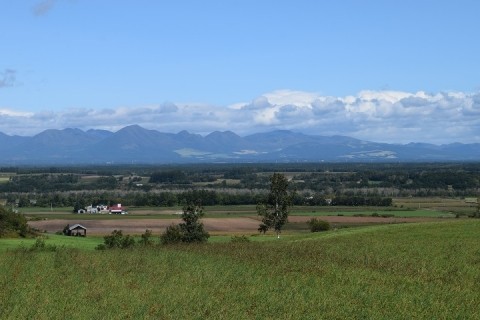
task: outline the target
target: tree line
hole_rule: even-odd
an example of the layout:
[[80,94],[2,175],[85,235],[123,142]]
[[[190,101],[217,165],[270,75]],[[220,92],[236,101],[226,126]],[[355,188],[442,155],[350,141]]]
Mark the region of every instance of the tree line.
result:
[[11,174],[8,180],[0,183],[0,192],[44,192],[98,190],[165,190],[180,189],[185,190],[202,187],[212,189],[268,189],[269,183],[268,177],[272,171],[288,173],[289,182],[296,190],[338,195],[346,192],[364,190],[368,193],[381,192],[386,189],[392,189],[405,196],[442,196],[447,195],[460,196],[475,194],[480,188],[480,163],[435,163],[431,164],[278,164],[199,165],[171,166],[135,166],[68,168],[1,168],[0,172],[7,172]]
[[[99,192],[95,191],[89,192],[58,192],[32,195],[28,194],[11,193],[6,195],[7,205],[15,207],[72,207],[75,212],[89,205],[113,205],[121,202],[124,206],[147,207],[166,207],[181,206],[185,203],[198,202],[205,206],[224,205],[255,205],[261,202],[265,199],[267,191],[257,192],[223,192],[212,190],[204,190],[195,190],[175,192],[125,192],[107,191]],[[388,206],[392,205],[392,198],[388,197],[370,196],[336,196],[329,198],[319,194],[312,196],[307,196],[301,193],[296,193],[292,198],[292,204],[297,205],[325,206],[329,205]]]

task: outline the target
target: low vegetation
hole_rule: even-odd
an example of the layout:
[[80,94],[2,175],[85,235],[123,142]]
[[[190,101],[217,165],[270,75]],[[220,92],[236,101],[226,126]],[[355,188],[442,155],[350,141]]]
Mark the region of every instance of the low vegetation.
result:
[[135,244],[135,240],[132,236],[123,234],[122,230],[115,230],[109,235],[104,236],[104,242],[103,244],[99,244],[96,248],[97,250],[114,249],[118,248],[121,249],[125,249],[133,247]]
[[[478,297],[479,251],[480,220],[459,220],[437,223],[391,225],[313,233],[291,238],[263,242],[251,241],[240,244],[227,242],[195,245],[176,245],[129,250],[90,251],[60,247],[53,251],[11,250],[0,254],[0,311],[4,319],[112,318],[173,319],[209,318],[216,319],[286,319],[346,319],[351,318],[380,319],[472,319],[480,317],[480,306],[475,302]],[[88,239],[58,236],[59,238],[81,242]]]
[[308,221],[308,223],[311,232],[317,232],[326,231],[330,230],[330,223],[327,221],[316,218],[313,218]]
[[28,226],[27,221],[24,215],[15,212],[4,207],[0,205],[0,238],[5,237],[20,237],[24,238],[35,234],[33,230]]

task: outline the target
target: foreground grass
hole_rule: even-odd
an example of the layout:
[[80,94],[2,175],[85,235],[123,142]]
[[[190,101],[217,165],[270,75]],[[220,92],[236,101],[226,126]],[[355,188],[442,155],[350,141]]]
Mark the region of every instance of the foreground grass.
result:
[[[43,234],[39,236],[44,239],[47,244],[59,247],[64,247],[68,249],[94,250],[97,245],[103,242],[103,237],[95,237],[91,236],[87,237],[69,237],[62,235]],[[35,243],[36,239],[34,238],[16,238],[12,239],[0,239],[0,253],[5,251],[12,250],[20,248],[29,248]]]
[[0,313],[4,319],[34,318],[39,319],[82,318],[221,319],[346,319],[471,319],[480,317],[479,295],[477,285],[480,279],[480,221],[469,220],[438,223],[394,225],[349,229],[283,238],[278,241],[254,242],[241,244],[217,243],[202,245],[159,247],[141,250],[88,251],[69,249],[47,252],[9,251],[0,254]]

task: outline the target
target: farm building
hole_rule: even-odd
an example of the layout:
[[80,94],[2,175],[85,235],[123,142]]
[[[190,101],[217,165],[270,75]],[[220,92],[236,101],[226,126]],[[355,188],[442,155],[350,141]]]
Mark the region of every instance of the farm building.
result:
[[110,213],[109,208],[107,205],[104,205],[100,204],[100,205],[93,206],[95,205],[90,205],[82,209],[77,210],[77,213],[82,214],[86,214],[84,213],[91,214],[103,214]]
[[129,212],[127,212],[125,207],[124,206],[123,208],[121,204],[117,204],[117,205],[109,207],[109,213],[112,214],[126,214]]
[[95,206],[91,205],[86,207],[86,212],[89,213],[93,214],[102,213],[108,213],[108,206],[100,204]]
[[67,235],[72,236],[81,236],[85,237],[86,235],[86,227],[85,227],[80,224],[75,224],[73,225],[68,227],[67,234]]

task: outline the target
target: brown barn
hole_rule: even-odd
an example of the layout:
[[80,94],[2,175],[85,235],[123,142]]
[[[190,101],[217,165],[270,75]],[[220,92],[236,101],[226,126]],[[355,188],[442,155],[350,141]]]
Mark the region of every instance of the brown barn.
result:
[[81,236],[85,237],[87,228],[79,224],[74,224],[68,228],[68,235],[71,236]]

